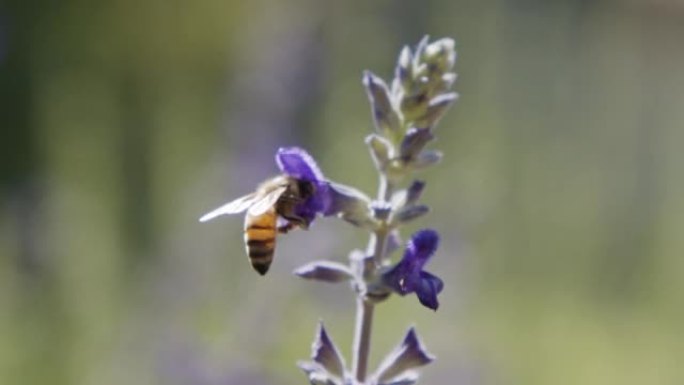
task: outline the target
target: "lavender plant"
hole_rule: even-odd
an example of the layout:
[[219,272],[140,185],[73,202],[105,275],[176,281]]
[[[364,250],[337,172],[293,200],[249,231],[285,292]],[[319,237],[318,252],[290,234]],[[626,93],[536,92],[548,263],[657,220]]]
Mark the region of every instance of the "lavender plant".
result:
[[[285,176],[304,184],[310,193],[305,196],[284,189],[274,211],[291,225],[306,228],[319,216],[335,216],[371,232],[367,249],[350,251],[348,264],[331,261],[313,261],[295,270],[295,274],[302,278],[330,283],[348,282],[356,296],[357,311],[351,368],[348,366],[322,324],[318,328],[312,348],[311,360],[298,363],[311,383],[317,385],[411,385],[418,381],[418,368],[432,362],[434,358],[421,343],[415,330],[411,328],[398,346],[368,376],[368,365],[374,308],[395,294],[403,297],[414,292],[422,305],[434,311],[439,307],[438,295],[444,287],[440,278],[423,269],[438,248],[439,236],[434,229],[423,229],[411,235],[399,260],[393,264],[390,256],[401,247],[399,232],[401,226],[425,215],[430,209],[419,201],[426,184],[413,178],[416,172],[436,164],[442,159],[442,152],[425,148],[434,138],[434,128],[447,109],[458,97],[450,90],[457,76],[452,72],[456,57],[453,39],[445,38],[431,42],[426,35],[413,51],[408,47],[403,48],[398,59],[393,80],[389,86],[380,78],[369,71],[364,72],[363,81],[371,106],[375,129],[365,140],[380,179],[376,200],[371,199],[357,189],[326,179],[314,160],[305,150],[295,147],[278,149],[276,163]],[[293,210],[279,211],[279,202],[288,200],[296,203]],[[219,209],[202,218],[207,219],[229,212]]]

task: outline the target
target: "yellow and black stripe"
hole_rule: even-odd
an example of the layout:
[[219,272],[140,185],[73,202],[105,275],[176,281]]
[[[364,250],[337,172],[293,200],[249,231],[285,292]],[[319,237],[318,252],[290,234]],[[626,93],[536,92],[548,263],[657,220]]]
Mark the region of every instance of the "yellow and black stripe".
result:
[[264,275],[268,270],[272,262],[275,248],[277,215],[275,210],[270,210],[263,214],[258,216],[250,216],[248,213],[245,218],[245,225],[244,236],[246,251],[252,266],[259,274]]

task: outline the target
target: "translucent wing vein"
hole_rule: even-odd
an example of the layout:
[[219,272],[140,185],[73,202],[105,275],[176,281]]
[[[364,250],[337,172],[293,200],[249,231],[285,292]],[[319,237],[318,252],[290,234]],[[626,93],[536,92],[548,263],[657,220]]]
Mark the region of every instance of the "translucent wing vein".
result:
[[256,202],[257,202],[259,198],[256,193],[252,193],[236,199],[219,207],[216,209],[209,212],[202,216],[199,220],[201,222],[205,222],[215,218],[216,217],[223,215],[240,213],[246,210]]
[[281,186],[271,191],[253,204],[249,209],[248,213],[253,216],[258,216],[263,214],[272,208],[276,203],[282,194],[287,190],[287,186]]

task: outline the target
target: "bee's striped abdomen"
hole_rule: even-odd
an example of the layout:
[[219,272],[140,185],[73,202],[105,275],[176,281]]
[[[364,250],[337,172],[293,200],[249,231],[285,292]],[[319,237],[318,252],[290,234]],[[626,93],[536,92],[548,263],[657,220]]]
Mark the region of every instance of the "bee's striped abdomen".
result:
[[262,275],[266,274],[273,259],[275,245],[277,216],[274,210],[270,210],[262,215],[256,216],[250,216],[248,213],[245,218],[245,226],[244,237],[247,254],[254,269]]

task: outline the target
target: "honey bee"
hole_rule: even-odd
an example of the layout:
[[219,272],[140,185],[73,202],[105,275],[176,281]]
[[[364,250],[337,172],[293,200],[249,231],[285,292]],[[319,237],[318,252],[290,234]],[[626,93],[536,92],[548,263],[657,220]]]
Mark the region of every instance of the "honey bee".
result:
[[[285,175],[280,175],[265,181],[259,185],[256,191],[236,199],[206,214],[200,218],[200,222],[205,222],[222,215],[240,213],[246,210],[244,225],[244,239],[246,252],[253,268],[261,275],[266,274],[273,260],[277,233],[286,233],[296,227],[307,229],[310,224],[309,220],[298,215],[295,208],[314,194],[315,190],[314,183],[298,179]],[[282,224],[277,224],[282,217]]]

